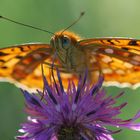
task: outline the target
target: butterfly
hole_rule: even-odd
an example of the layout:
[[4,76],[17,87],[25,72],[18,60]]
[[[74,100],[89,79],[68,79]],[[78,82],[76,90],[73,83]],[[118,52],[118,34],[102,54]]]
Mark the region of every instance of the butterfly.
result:
[[[31,43],[20,45],[18,45],[0,49],[0,77],[2,80],[7,79],[7,80],[17,84],[19,83],[28,87],[33,88],[42,88],[42,74],[40,64],[43,63],[45,64],[44,67],[46,77],[51,77],[51,70],[53,60],[54,62],[54,69],[58,68],[61,73],[61,77],[65,86],[69,78],[71,80],[76,80],[79,74],[83,73],[88,68],[88,78],[93,82],[97,81],[98,76],[98,72],[101,71],[104,77],[106,85],[113,85],[120,86],[124,85],[134,87],[140,83],[140,40],[123,38],[102,38],[86,39],[82,39],[74,33],[69,31],[60,31],[55,33],[55,35],[50,39],[50,44],[38,43]],[[56,52],[55,58],[53,57]],[[55,74],[56,77],[56,71]]]
[[33,28],[39,30],[47,32],[53,35],[51,39],[49,44],[39,43],[30,43],[19,45],[12,46],[5,48],[0,49],[0,78],[2,81],[7,80],[19,86],[33,88],[42,88],[43,85],[41,64],[44,64],[44,72],[49,82],[52,82],[52,63],[53,65],[54,76],[58,81],[57,76],[56,67],[61,73],[61,77],[65,87],[70,80],[77,82],[78,77],[88,70],[88,78],[91,83],[95,83],[98,79],[100,72],[104,77],[104,85],[113,85],[121,87],[125,86],[135,88],[140,86],[140,40],[129,38],[103,38],[83,39],[74,33],[67,30],[71,27],[71,26],[78,22],[85,12],[82,12],[79,18],[75,21],[69,26],[65,29],[61,31],[55,33],[25,24],[12,20],[6,17],[0,16],[1,19],[4,19],[14,23]]

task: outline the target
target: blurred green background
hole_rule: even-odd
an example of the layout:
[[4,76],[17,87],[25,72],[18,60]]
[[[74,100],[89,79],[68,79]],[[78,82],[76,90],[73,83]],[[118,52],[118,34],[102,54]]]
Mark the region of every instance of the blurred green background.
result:
[[[140,0],[37,0],[0,0],[0,14],[24,23],[39,27],[55,32],[65,28],[73,22],[79,15],[81,11],[85,11],[86,13],[82,19],[75,25],[69,29],[86,38],[103,37],[130,37],[140,39]],[[18,134],[17,131],[20,127],[20,123],[24,122],[26,120],[26,116],[23,112],[24,104],[24,100],[20,90],[13,85],[9,83],[5,83],[1,82],[0,85],[0,140],[13,140],[16,135]],[[0,47],[4,47],[9,46],[14,44],[18,44],[30,42],[45,42],[49,43],[50,38],[49,34],[28,28],[17,25],[0,19]],[[119,116],[125,119],[132,117],[140,107],[140,87],[135,90],[129,89],[123,89],[108,87],[110,88],[106,88],[109,92],[109,94],[115,94],[121,91],[125,90],[126,94],[118,102],[123,102],[127,101],[129,103],[127,107],[123,110],[124,115]],[[124,129],[121,133],[112,136],[117,140],[133,140],[131,139],[140,140],[140,132],[136,132]]]

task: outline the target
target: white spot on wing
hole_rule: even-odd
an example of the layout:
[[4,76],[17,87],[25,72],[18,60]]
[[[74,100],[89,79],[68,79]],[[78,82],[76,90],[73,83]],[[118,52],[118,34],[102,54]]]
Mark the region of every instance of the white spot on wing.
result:
[[124,65],[126,68],[132,68],[134,66],[132,64],[125,62]]
[[111,74],[112,72],[112,70],[108,68],[104,69],[101,71],[105,74]]
[[41,58],[43,57],[39,54],[33,54],[33,57],[37,60],[43,59]]
[[137,55],[133,57],[133,60],[140,61],[140,56],[138,55]]
[[116,81],[110,81],[106,82],[106,80],[103,84],[103,85],[108,87],[109,86],[115,86],[120,88],[124,88],[128,87],[134,89],[138,88],[139,86],[140,88],[140,83],[134,84],[134,85],[130,83],[125,83],[127,82],[123,83],[120,83]]
[[113,49],[107,48],[109,49],[105,49],[105,52],[109,54],[113,54],[114,53]]
[[115,73],[120,74],[125,74],[125,72],[123,70],[119,69],[115,71],[117,72]]
[[134,60],[132,60],[129,62],[135,65],[140,65],[140,63]]
[[102,57],[102,61],[106,63],[108,63],[112,61],[113,60],[109,57],[107,56],[103,58]]

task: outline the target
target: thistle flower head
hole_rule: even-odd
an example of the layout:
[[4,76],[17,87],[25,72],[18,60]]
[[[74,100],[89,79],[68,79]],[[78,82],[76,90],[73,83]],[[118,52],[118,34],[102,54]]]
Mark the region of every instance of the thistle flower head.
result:
[[[29,94],[27,90],[22,90],[26,101],[26,111],[29,115],[27,122],[22,124],[22,128],[18,131],[24,134],[20,136],[15,137],[20,140],[113,140],[112,134],[117,133],[123,128],[128,128],[134,130],[140,130],[140,123],[133,122],[140,117],[140,111],[131,119],[127,120],[123,120],[116,117],[121,113],[121,109],[128,103],[123,103],[119,106],[115,106],[116,100],[121,97],[124,93],[121,93],[117,96],[113,97],[111,96],[107,96],[105,90],[101,88],[103,80],[101,76],[98,81],[95,85],[91,86],[89,84],[86,80],[87,76],[86,73],[84,79],[80,78],[77,87],[71,80],[66,91],[63,89],[63,85],[60,76],[59,72],[57,72],[59,82],[51,85],[49,85],[44,75],[43,74],[44,84],[44,92],[37,91],[39,95],[35,94]],[[106,128],[106,126],[113,126],[117,128],[117,131],[112,131]],[[43,95],[43,99],[41,100],[42,95]]]

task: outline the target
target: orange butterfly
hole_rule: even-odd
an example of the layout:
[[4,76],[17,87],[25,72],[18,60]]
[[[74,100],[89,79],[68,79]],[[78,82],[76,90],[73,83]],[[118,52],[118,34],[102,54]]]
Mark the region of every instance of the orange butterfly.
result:
[[[6,48],[0,49],[0,76],[2,79],[6,79],[15,83],[19,83],[31,88],[38,88],[42,87],[42,74],[40,64],[45,62],[45,73],[49,80],[51,76],[51,71],[52,61],[54,61],[54,68],[58,68],[61,73],[61,76],[65,85],[67,83],[68,79],[72,79],[76,80],[78,75],[83,73],[87,68],[89,72],[88,77],[93,83],[97,80],[98,76],[98,72],[101,71],[105,79],[105,85],[128,86],[135,87],[139,86],[140,80],[140,40],[133,39],[117,38],[104,38],[86,39],[82,39],[78,36],[72,32],[64,30],[54,34],[49,44],[36,43],[19,45]],[[55,59],[54,57],[55,51],[56,52]]]

